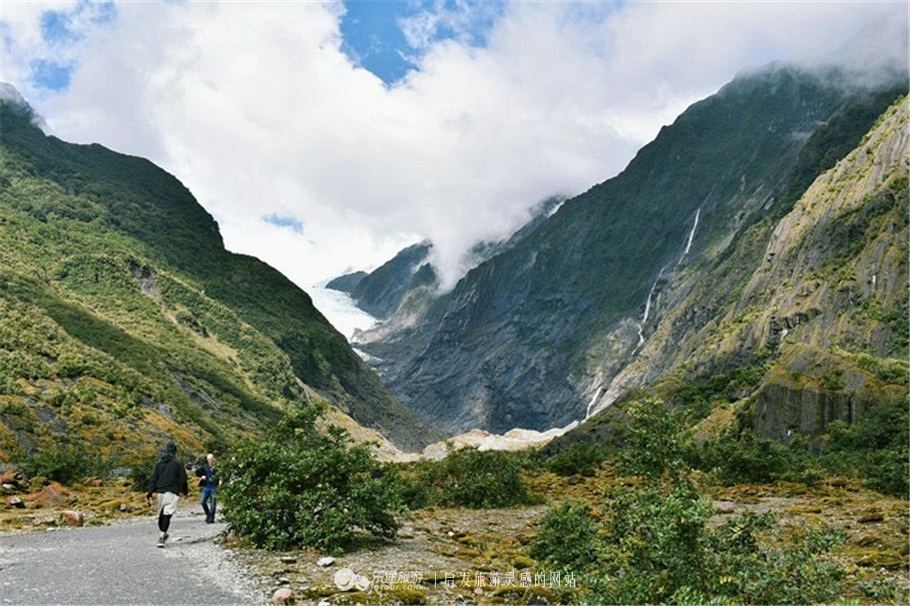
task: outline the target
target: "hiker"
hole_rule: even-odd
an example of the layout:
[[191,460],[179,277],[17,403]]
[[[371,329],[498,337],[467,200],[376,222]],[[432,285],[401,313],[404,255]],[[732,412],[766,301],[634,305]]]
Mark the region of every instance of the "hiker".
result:
[[217,489],[220,483],[217,469],[215,467],[215,458],[213,454],[209,453],[206,458],[206,464],[201,468],[200,485],[202,489],[201,505],[205,513],[206,519],[206,523],[213,523],[215,519],[215,514],[217,502],[216,495]]
[[153,493],[157,493],[158,526],[160,532],[157,546],[163,548],[168,537],[168,530],[171,518],[176,511],[179,498],[178,493],[188,497],[188,483],[186,471],[183,465],[176,457],[177,447],[173,441],[168,441],[149,479],[146,496],[147,503],[151,506],[151,497]]

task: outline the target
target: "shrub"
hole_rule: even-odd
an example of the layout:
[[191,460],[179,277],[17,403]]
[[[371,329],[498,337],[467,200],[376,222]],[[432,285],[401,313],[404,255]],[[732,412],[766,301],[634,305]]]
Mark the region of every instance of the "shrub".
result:
[[503,508],[532,503],[534,499],[522,477],[522,467],[519,455],[498,451],[480,451],[474,447],[465,447],[451,452],[441,461],[425,462],[416,467],[414,472],[409,480],[421,488],[411,490],[412,498],[410,505],[477,508]]
[[738,435],[731,431],[698,447],[691,448],[687,454],[689,460],[695,467],[707,472],[712,472],[722,484],[729,485],[740,483],[767,483],[782,479],[799,480],[805,474],[808,464],[806,453],[773,440],[757,438],[751,430],[745,430]]
[[601,588],[608,602],[617,603],[665,602],[677,591],[685,587],[701,589],[707,585],[707,580],[714,572],[707,567],[706,536],[708,532],[706,525],[713,511],[710,501],[697,492],[689,482],[681,481],[673,485],[647,485],[623,490],[609,506],[604,540],[607,546],[605,557],[607,578],[611,581]]
[[529,553],[535,559],[567,572],[584,572],[591,569],[595,569],[601,564],[601,557],[598,546],[598,530],[596,522],[590,515],[587,505],[564,502],[556,508],[552,508],[545,514],[537,534],[529,546]]
[[264,441],[244,443],[224,464],[223,473],[228,480],[221,493],[225,508],[225,518],[232,531],[265,549],[286,549],[294,547],[311,547],[338,554],[352,544],[359,531],[384,539],[394,538],[399,526],[394,514],[400,507],[400,499],[365,445],[350,446],[350,439],[344,429],[332,428],[324,436],[315,429],[316,408],[311,408],[281,420],[275,431]]
[[19,467],[19,471],[28,477],[42,476],[65,485],[69,485],[80,481],[87,477],[109,477],[114,464],[110,458],[99,455],[90,455],[82,446],[64,446],[58,448],[37,452],[28,457]]
[[606,507],[600,545],[601,567],[586,576],[590,581],[584,599],[596,603],[640,604],[645,603],[814,603],[832,600],[839,595],[843,571],[835,564],[824,561],[821,555],[842,540],[843,534],[817,528],[806,529],[786,542],[763,540],[761,534],[774,529],[773,515],[735,517],[718,528],[708,523],[713,514],[712,502],[695,488],[690,469],[681,457],[688,447],[681,417],[664,409],[659,402],[640,402],[632,405],[625,447],[641,449],[623,454],[623,471],[640,476],[643,481],[630,484],[618,491]]
[[606,450],[603,446],[575,443],[548,459],[545,464],[546,468],[557,475],[564,476],[581,475],[587,477],[594,476],[598,468],[607,458]]
[[910,414],[907,404],[898,399],[880,402],[855,423],[850,425],[838,420],[828,425],[828,440],[822,451],[822,459],[829,469],[841,473],[857,472],[865,478],[868,486],[885,494],[904,497],[910,490],[910,448],[907,441],[907,430]]
[[130,489],[136,492],[146,492],[150,475],[160,455],[152,455],[144,459],[132,467],[128,475]]
[[643,400],[632,403],[627,411],[629,418],[629,425],[622,430],[621,437],[623,448],[618,459],[620,471],[628,475],[639,475],[654,480],[671,475],[679,475],[684,465],[683,457],[688,441],[688,435],[682,414],[672,411],[661,400]]

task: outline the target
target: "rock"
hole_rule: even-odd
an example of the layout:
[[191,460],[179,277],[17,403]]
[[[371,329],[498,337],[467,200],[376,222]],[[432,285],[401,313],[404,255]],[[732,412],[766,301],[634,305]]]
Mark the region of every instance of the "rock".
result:
[[18,508],[25,508],[26,504],[22,500],[22,499],[17,496],[13,496],[8,499],[8,504],[13,507]]
[[271,603],[276,606],[289,604],[293,603],[293,593],[291,589],[287,587],[283,587],[276,590],[272,596]]
[[24,476],[20,473],[9,470],[0,474],[0,484],[5,485],[3,486],[9,485],[15,489],[17,489],[24,485]]
[[26,501],[33,501],[36,507],[60,507],[75,500],[73,493],[57,482],[53,482],[46,486],[40,491],[25,498]]
[[287,564],[294,564],[297,562],[297,558],[293,556],[281,556],[280,559],[281,562]]
[[331,557],[324,557],[317,560],[317,565],[321,567],[326,567],[330,566],[335,563],[335,558]]
[[68,526],[75,526],[80,527],[84,525],[84,516],[83,512],[79,511],[62,511],[60,515],[61,517]]
[[343,591],[347,591],[354,587],[356,574],[350,569],[345,567],[339,569],[334,575],[333,580],[337,588]]
[[715,509],[716,513],[725,515],[734,513],[735,509],[735,504],[731,501],[719,501],[715,503]]

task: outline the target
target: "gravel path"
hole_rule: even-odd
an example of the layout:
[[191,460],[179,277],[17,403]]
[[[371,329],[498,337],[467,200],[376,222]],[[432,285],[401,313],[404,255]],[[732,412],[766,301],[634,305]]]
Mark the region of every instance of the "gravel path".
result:
[[265,594],[232,558],[230,553],[215,544],[215,539],[224,528],[223,523],[205,524],[201,513],[187,509],[185,505],[172,520],[167,548],[156,548],[158,531],[155,517],[143,518],[101,527],[66,528],[0,534],[0,604],[262,604],[267,603]]

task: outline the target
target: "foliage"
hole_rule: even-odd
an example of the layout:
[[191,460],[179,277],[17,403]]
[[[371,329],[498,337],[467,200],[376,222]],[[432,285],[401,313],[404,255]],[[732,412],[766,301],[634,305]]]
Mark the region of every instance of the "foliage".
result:
[[858,474],[866,479],[866,483],[872,488],[885,494],[904,497],[910,492],[910,447],[907,440],[907,429],[910,424],[910,413],[906,402],[899,399],[881,401],[853,425],[838,420],[828,426],[828,438],[822,447],[821,460],[830,471],[850,475]]
[[685,460],[695,468],[711,473],[716,480],[725,485],[741,483],[768,483],[780,480],[811,482],[821,471],[830,474],[861,478],[871,488],[885,494],[902,497],[910,493],[910,446],[907,441],[907,428],[910,424],[910,412],[904,399],[894,398],[880,401],[852,424],[839,420],[829,423],[823,435],[795,439],[789,444],[757,437],[749,427],[733,427],[716,438],[697,445],[688,445]]
[[721,372],[714,372],[691,380],[687,380],[676,386],[667,396],[668,401],[681,403],[695,420],[707,417],[716,403],[735,401],[744,393],[752,392],[760,383],[770,365],[768,357],[763,355],[756,358],[752,363],[743,365]]
[[640,475],[652,480],[658,480],[665,477],[679,475],[684,464],[683,459],[688,439],[688,434],[682,413],[672,411],[659,400],[640,400],[631,404],[627,411],[631,423],[621,431],[620,439],[624,447],[620,453],[618,460],[620,471],[628,475]]
[[590,515],[588,506],[582,503],[573,503],[566,501],[546,513],[535,537],[529,545],[529,553],[533,558],[567,572],[579,573],[596,568],[601,564],[601,555],[599,551],[598,526]]
[[500,451],[481,451],[474,447],[465,447],[451,452],[441,461],[425,461],[415,466],[411,473],[402,475],[410,486],[404,490],[410,495],[408,503],[412,507],[434,506],[478,508],[503,508],[532,503],[533,497],[522,476],[522,462],[517,454]]
[[244,443],[230,459],[223,463],[223,472],[228,481],[221,494],[225,507],[225,517],[232,531],[263,548],[278,549],[306,546],[337,553],[350,546],[360,531],[382,538],[393,539],[399,526],[393,514],[400,507],[399,496],[382,476],[380,468],[365,445],[352,446],[345,430],[330,428],[327,435],[319,434],[314,423],[317,411],[314,407],[289,416],[281,421],[268,439]]
[[808,455],[795,444],[791,447],[774,440],[758,438],[751,429],[730,429],[715,439],[707,441],[698,446],[690,446],[687,451],[687,460],[694,467],[713,474],[718,481],[726,486],[740,483],[768,483],[783,479],[798,481],[809,467]]
[[102,456],[89,454],[82,446],[63,446],[37,452],[26,458],[24,462],[19,466],[19,471],[28,477],[36,477],[41,476],[65,485],[70,485],[83,480],[87,477],[107,477],[110,473],[114,464],[110,459]]
[[566,449],[556,453],[547,459],[545,463],[546,469],[558,475],[563,476],[581,475],[587,477],[594,476],[598,468],[607,458],[607,451],[604,446],[596,444],[572,443]]
[[[629,408],[629,424],[625,431],[626,451],[633,450],[621,459],[621,470],[639,477],[626,483],[606,504],[600,527],[582,509],[565,504],[547,514],[537,538],[530,546],[533,556],[555,565],[581,565],[579,550],[594,555],[598,564],[585,571],[589,582],[583,599],[591,602],[632,604],[655,603],[701,604],[706,603],[815,603],[834,599],[840,594],[843,571],[835,564],[824,559],[823,554],[843,540],[843,534],[822,528],[807,528],[782,544],[769,535],[775,532],[775,520],[771,514],[736,516],[719,527],[708,523],[714,512],[711,501],[698,490],[683,456],[691,451],[682,422],[683,416],[668,409],[658,400],[634,402]],[[566,536],[566,544],[561,547],[556,539],[561,531]]]
[[152,471],[159,457],[157,454],[145,458],[130,468],[128,478],[130,489],[136,492],[146,492],[148,483]]

